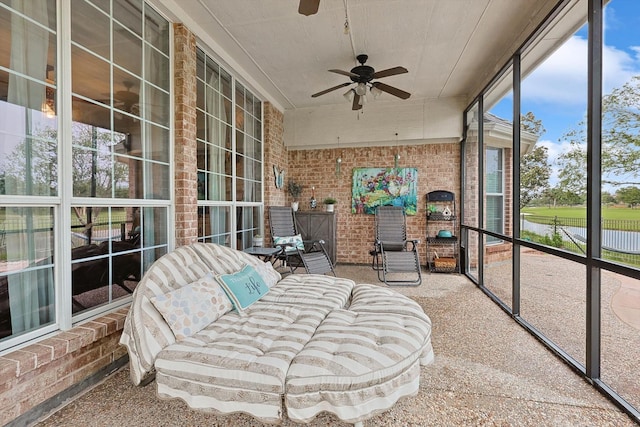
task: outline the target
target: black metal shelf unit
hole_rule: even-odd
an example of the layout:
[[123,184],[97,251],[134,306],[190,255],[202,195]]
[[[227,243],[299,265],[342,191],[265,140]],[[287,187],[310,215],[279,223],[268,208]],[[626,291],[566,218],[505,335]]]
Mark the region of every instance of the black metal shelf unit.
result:
[[426,244],[428,268],[431,272],[444,273],[454,273],[459,271],[459,252],[458,237],[455,235],[457,231],[456,202],[454,193],[444,190],[437,190],[426,193],[427,213],[427,219]]

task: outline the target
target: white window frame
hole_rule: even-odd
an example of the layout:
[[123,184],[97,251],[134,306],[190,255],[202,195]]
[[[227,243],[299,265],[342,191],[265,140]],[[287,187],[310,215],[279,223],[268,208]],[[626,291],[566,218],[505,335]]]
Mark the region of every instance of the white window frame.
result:
[[[485,159],[489,158],[486,154],[486,152],[490,150],[499,152],[499,163],[500,181],[501,179],[500,186],[502,192],[490,192],[486,191],[486,185],[485,188],[485,229],[495,233],[504,234],[505,230],[505,167],[504,169],[505,161],[505,152],[504,148],[487,146],[485,152]],[[488,215],[487,208],[488,205],[487,200],[490,198],[500,198],[501,214],[501,225],[500,230],[492,230],[487,222]],[[486,238],[486,246],[501,244],[503,240],[487,235]],[[488,168],[485,165],[485,175]]]
[[[56,7],[56,61],[58,67],[56,85],[57,99],[58,143],[58,194],[54,196],[0,196],[3,207],[53,207],[54,220],[54,285],[55,319],[51,324],[14,336],[10,336],[0,341],[0,355],[23,347],[59,331],[66,331],[79,324],[130,304],[132,297],[126,296],[109,303],[103,304],[74,315],[72,309],[71,241],[68,236],[71,225],[71,207],[80,205],[109,207],[132,206],[165,208],[167,212],[167,253],[175,248],[175,238],[171,224],[175,224],[175,179],[169,179],[168,200],[148,199],[122,199],[114,198],[106,199],[74,197],[72,188],[73,174],[71,162],[72,154],[72,98],[71,53],[72,49],[71,26],[71,6],[69,1],[58,1]],[[175,132],[174,121],[174,81],[170,79],[168,88],[170,101],[168,122],[169,148],[169,177],[175,177],[174,149]],[[173,52],[174,48],[174,34],[169,31],[169,75],[174,76]],[[145,8],[151,8],[171,25],[171,20],[147,0],[143,0]],[[142,71],[141,82],[147,82]],[[143,159],[153,164],[154,159]],[[153,245],[145,249],[154,249]],[[113,65],[114,60],[108,62]]]
[[[228,208],[231,216],[229,234],[236,237],[239,232],[244,231],[236,220],[237,209],[258,207],[260,210],[259,223],[253,227],[254,233],[264,235],[264,194],[265,190],[264,175],[264,152],[265,146],[264,123],[264,100],[257,95],[255,90],[250,87],[246,82],[240,81],[234,72],[225,66],[223,62],[202,45],[198,44],[197,49],[201,51],[210,59],[214,61],[224,71],[231,76],[231,100],[232,104],[231,113],[231,153],[232,163],[231,188],[232,200],[223,201],[197,200],[197,207],[224,207]],[[252,181],[246,180],[244,177],[245,182],[251,182],[258,181],[262,183],[261,187],[260,202],[253,202],[238,200],[236,196],[237,180],[240,179],[237,174],[235,158],[238,153],[237,149],[236,126],[236,88],[237,84],[241,84],[245,91],[249,91],[254,96],[255,100],[261,102],[260,117],[261,152],[259,160],[261,164],[260,175],[259,179]],[[231,238],[230,247],[236,249],[242,249],[237,247],[237,238]],[[198,235],[198,241],[206,240],[209,236],[202,236]]]

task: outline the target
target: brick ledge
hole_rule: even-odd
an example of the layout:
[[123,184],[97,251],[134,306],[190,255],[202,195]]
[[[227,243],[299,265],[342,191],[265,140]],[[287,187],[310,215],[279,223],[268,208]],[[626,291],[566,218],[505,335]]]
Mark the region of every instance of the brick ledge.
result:
[[125,306],[75,327],[68,331],[63,331],[38,342],[0,356],[0,426],[15,421],[31,412],[38,411],[40,405],[59,395],[67,395],[69,390],[74,390],[84,383],[86,388],[91,384],[86,384],[87,380],[107,367],[127,356],[126,349],[118,344],[129,306]]

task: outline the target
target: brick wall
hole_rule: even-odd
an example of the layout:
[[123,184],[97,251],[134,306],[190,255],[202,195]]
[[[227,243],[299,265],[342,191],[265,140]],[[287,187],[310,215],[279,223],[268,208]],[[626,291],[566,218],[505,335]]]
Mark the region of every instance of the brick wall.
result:
[[63,332],[0,357],[0,425],[5,425],[23,414],[112,364],[126,355],[126,349],[118,344],[126,315],[128,309],[124,308]]
[[185,27],[181,24],[174,24],[174,93],[175,115],[175,138],[174,151],[175,173],[175,230],[176,246],[186,245],[195,242],[197,238],[197,147],[196,138],[197,132],[196,109],[197,96],[196,63],[196,40],[194,35]]
[[[264,109],[264,191],[265,213],[265,246],[271,246],[271,240],[269,229],[268,206],[281,206],[285,205],[286,199],[286,182],[290,172],[288,165],[287,151],[284,145],[283,137],[284,133],[284,114],[277,109],[271,104],[266,101],[263,105]],[[280,170],[285,169],[285,187],[281,189],[277,189],[275,185],[275,180],[274,165]]]
[[[422,263],[426,265],[426,208],[425,193],[435,190],[450,190],[458,197],[460,193],[459,166],[460,157],[459,144],[448,144],[432,144],[391,147],[369,147],[314,150],[297,150],[288,152],[288,176],[303,184],[304,189],[300,199],[300,210],[310,209],[308,202],[311,196],[311,189],[315,186],[315,197],[320,202],[329,195],[339,201],[336,207],[338,218],[337,262],[366,264],[372,262],[369,252],[372,248],[374,236],[374,215],[351,214],[352,169],[358,167],[392,167],[394,163],[394,156],[398,151],[401,157],[399,167],[416,167],[418,171],[418,215],[407,217],[408,238],[421,240],[419,251]],[[339,155],[342,159],[340,177],[336,173],[336,160]],[[287,194],[286,204],[291,201]],[[323,209],[320,203],[318,209]]]

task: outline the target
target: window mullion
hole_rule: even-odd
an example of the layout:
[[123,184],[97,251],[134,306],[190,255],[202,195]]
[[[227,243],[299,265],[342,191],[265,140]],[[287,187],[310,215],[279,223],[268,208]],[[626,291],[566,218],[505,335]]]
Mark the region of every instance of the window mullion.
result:
[[71,56],[71,9],[70,2],[60,1],[57,17],[58,34],[57,71],[58,93],[58,124],[59,128],[58,137],[58,185],[60,200],[58,208],[58,216],[59,226],[55,226],[57,247],[60,250],[55,250],[56,282],[56,293],[57,321],[61,330],[69,330],[72,326],[72,292],[70,284],[72,280],[71,273],[71,240],[67,231],[71,229],[71,212],[70,208],[73,189],[72,145]]

